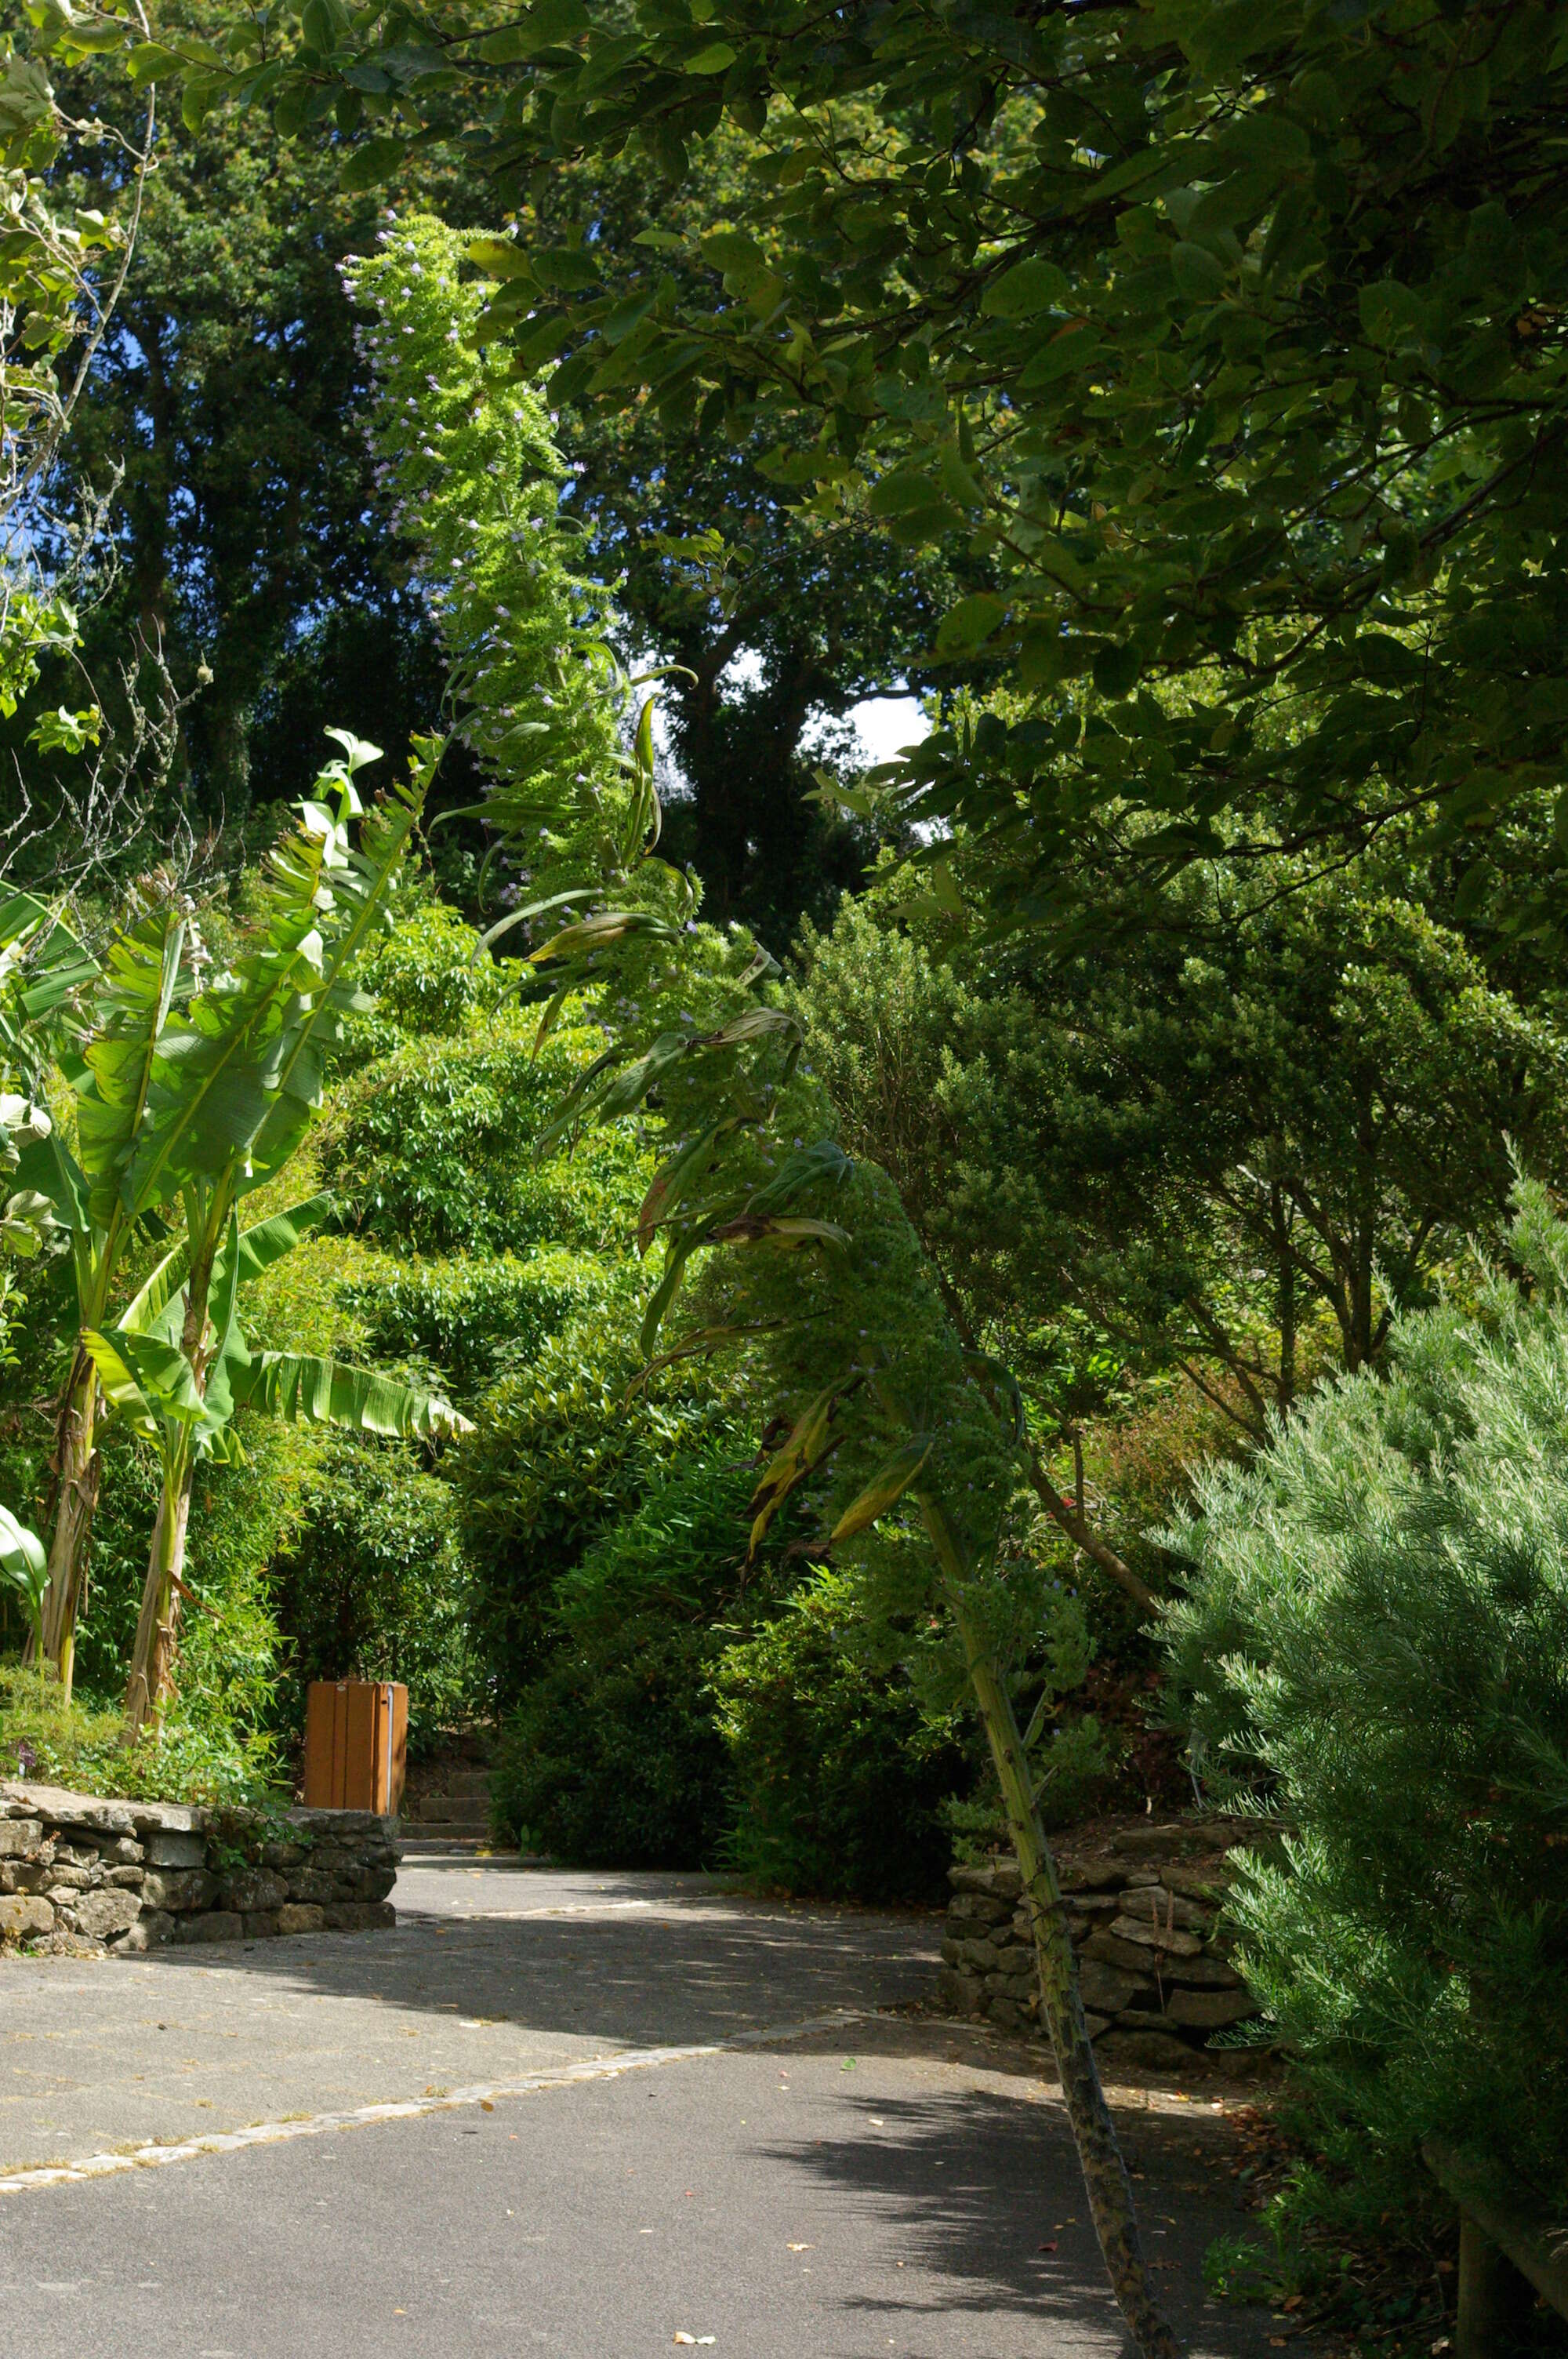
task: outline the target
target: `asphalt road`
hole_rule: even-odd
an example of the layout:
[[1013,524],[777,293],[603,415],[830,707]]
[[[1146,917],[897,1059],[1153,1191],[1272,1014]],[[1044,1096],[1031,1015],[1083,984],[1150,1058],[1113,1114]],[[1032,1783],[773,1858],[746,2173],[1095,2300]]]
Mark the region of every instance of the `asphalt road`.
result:
[[[332,2359],[360,2350],[403,2359],[641,2359],[690,2338],[734,2359],[870,2359],[887,2351],[930,2359],[1110,2359],[1121,2349],[1054,2088],[1027,2051],[915,2014],[935,1959],[935,1920],[747,1903],[693,1878],[563,1876],[456,1860],[406,1868],[396,1933],[263,1943],[214,1965],[211,1950],[87,1966],[45,1960],[0,1966],[0,2353],[38,2359]],[[1206,2243],[1238,2225],[1219,2163],[1229,2135],[1225,2102],[1197,2082],[1191,2091],[1117,2092],[1152,2254],[1194,2354],[1264,2357],[1280,2325],[1209,2302],[1199,2272]]]

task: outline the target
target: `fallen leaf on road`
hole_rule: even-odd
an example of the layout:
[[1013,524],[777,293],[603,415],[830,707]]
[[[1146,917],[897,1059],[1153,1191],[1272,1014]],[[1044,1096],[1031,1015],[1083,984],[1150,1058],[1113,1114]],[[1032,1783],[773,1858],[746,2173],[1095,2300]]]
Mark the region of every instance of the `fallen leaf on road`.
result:
[[492,2102],[481,2100],[481,2109],[487,2113],[492,2113],[495,2109]]
[[1044,2253],[1055,2253],[1059,2246],[1054,2239],[1041,2244],[1037,2249]]
[[786,2248],[793,2252],[801,2252],[816,2248],[813,2245],[806,2243],[789,2243]]

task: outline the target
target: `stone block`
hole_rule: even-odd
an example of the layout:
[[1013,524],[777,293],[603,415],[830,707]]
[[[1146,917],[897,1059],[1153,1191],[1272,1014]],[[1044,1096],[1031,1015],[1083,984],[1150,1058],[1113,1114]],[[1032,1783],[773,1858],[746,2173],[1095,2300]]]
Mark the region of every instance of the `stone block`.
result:
[[984,1973],[994,1971],[998,1965],[999,1952],[996,1945],[989,1940],[977,1938],[965,1940],[958,1944],[961,1963],[967,1967]]
[[321,1905],[336,1897],[336,1877],[330,1873],[324,1873],[312,1865],[292,1871],[287,1878],[289,1898],[296,1902]]
[[1111,2017],[1126,2007],[1137,1993],[1152,1988],[1146,1980],[1097,1959],[1086,1958],[1079,1966],[1079,1987],[1085,2006]]
[[1223,1898],[1235,1872],[1227,1857],[1198,1865],[1172,1863],[1162,1871],[1162,1880],[1173,1892],[1217,1905]]
[[1120,1914],[1167,1928],[1206,1930],[1212,1914],[1191,1899],[1165,1890],[1161,1884],[1137,1890],[1128,1889],[1120,1896]]
[[327,1905],[321,1912],[327,1929],[350,1931],[366,1931],[395,1926],[396,1915],[395,1908],[385,1901],[371,1902],[352,1901]]
[[1032,1943],[1006,1942],[997,1941],[994,1945],[997,1951],[996,1970],[1006,1973],[1018,1974],[1033,1974],[1035,1967],[1035,1953]]
[[1063,1860],[1058,1863],[1058,1881],[1064,1893],[1077,1894],[1102,1893],[1118,1889],[1127,1880],[1128,1869],[1124,1863],[1110,1861],[1079,1861]]
[[206,1835],[210,1814],[199,1807],[160,1803],[136,1803],[128,1806],[133,1824],[132,1831],[141,1835],[175,1833]]
[[1000,1996],[990,1999],[988,2010],[989,2019],[1001,2028],[1011,2030],[1018,2028],[1024,2019],[1018,2006],[1007,1997]]
[[1122,1828],[1112,1835],[1113,1852],[1139,1860],[1190,1857],[1198,1854],[1224,1850],[1230,1838],[1230,1828],[1222,1821],[1169,1821]]
[[263,1865],[274,1870],[285,1870],[300,1864],[307,1856],[306,1847],[300,1843],[270,1842],[263,1845],[261,1855]]
[[39,1849],[43,1842],[43,1827],[40,1821],[34,1819],[0,1820],[0,1859],[16,1859],[28,1857]]
[[277,1909],[244,1913],[244,1938],[248,1941],[276,1937],[279,1931]]
[[148,1868],[145,1875],[143,1892],[147,1906],[172,1912],[187,1912],[209,1909],[217,1895],[217,1879],[204,1870]]
[[0,1863],[0,1894],[35,1893],[42,1889],[49,1873],[46,1860],[29,1862],[9,1861]]
[[144,1850],[146,1862],[157,1867],[177,1870],[200,1869],[206,1864],[207,1846],[205,1834],[179,1830],[152,1829],[144,1839]]
[[1156,1971],[1164,1972],[1164,1962],[1146,1946],[1125,1941],[1108,1928],[1101,1927],[1090,1934],[1082,1945],[1081,1956],[1083,1960],[1094,1959],[1136,1975],[1146,1977]]
[[184,1943],[207,1943],[238,1940],[243,1938],[243,1918],[239,1912],[210,1909],[179,1919],[177,1939]]
[[1125,1915],[1119,1915],[1111,1922],[1111,1934],[1124,1942],[1175,1956],[1196,1956],[1203,1947],[1200,1935],[1178,1929],[1171,1930]]
[[1086,2009],[1084,2018],[1087,2035],[1091,2041],[1098,2040],[1103,2033],[1109,2026],[1110,2018],[1092,2012]]
[[1006,1997],[1023,2006],[1035,1994],[1034,1976],[995,1973],[985,1977],[984,1987],[989,1997]]
[[1241,1978],[1227,1957],[1213,1951],[1194,1958],[1173,1958],[1166,1961],[1162,1970],[1168,1982],[1194,1987],[1233,1989],[1241,1987]]
[[229,1879],[222,1886],[219,1897],[222,1908],[240,1910],[246,1915],[274,1911],[288,1899],[288,1885],[281,1874],[260,1867],[244,1869]]
[[148,1908],[145,1906],[136,1925],[115,1947],[122,1949],[151,1949],[172,1940],[178,1919],[167,1912]]
[[983,2014],[987,2003],[982,1979],[976,1975],[947,1971],[939,1977],[939,1986],[946,2002],[958,2014],[973,2017]]
[[55,1922],[54,1910],[49,1901],[41,1896],[0,1897],[0,1941],[15,1941],[53,1933]]
[[955,1894],[948,1906],[947,1914],[950,1922],[973,1927],[981,1927],[1006,1921],[1013,1913],[1012,1905],[993,1896],[969,1893]]
[[1098,2042],[1098,2053],[1103,2066],[1124,2070],[1151,2071],[1184,2076],[1202,2068],[1199,2054],[1173,2034],[1157,2029],[1129,2029],[1115,2025]]
[[44,1875],[44,1888],[53,1892],[85,1892],[102,1881],[102,1875],[81,1866],[68,1864],[51,1865]]
[[955,1891],[981,1895],[1015,1902],[1022,1893],[1022,1878],[1016,1864],[1002,1862],[989,1864],[957,1866],[949,1870],[949,1881]]
[[107,1871],[106,1882],[113,1886],[127,1890],[139,1890],[145,1880],[145,1872],[141,1867],[133,1865],[111,1866]]
[[323,1907],[317,1905],[289,1903],[277,1911],[277,1930],[280,1935],[293,1935],[317,1932],[324,1929],[325,1919]]
[[1168,1995],[1167,2008],[1173,2022],[1184,2027],[1208,2029],[1222,2028],[1257,2015],[1260,2011],[1252,1995],[1244,1988],[1204,1990],[1175,1988]]
[[7,1781],[0,1785],[0,1799],[18,1806],[16,1815],[37,1817],[49,1824],[118,1833],[134,1833],[136,1806],[122,1800],[108,1800],[27,1781]]
[[319,1843],[339,1844],[352,1848],[357,1855],[369,1843],[392,1843],[394,1821],[376,1813],[356,1810],[298,1810],[289,1812],[289,1822],[301,1838]]
[[82,1895],[71,1908],[77,1931],[94,1939],[106,1940],[128,1931],[140,1917],[142,1903],[138,1894],[111,1887]]

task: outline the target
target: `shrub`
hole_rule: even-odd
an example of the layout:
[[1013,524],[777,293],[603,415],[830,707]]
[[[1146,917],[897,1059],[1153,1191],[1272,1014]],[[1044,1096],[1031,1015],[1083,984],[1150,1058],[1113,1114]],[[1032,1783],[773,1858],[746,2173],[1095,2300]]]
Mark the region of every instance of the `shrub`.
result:
[[1281,1833],[1281,1854],[1249,1866],[1235,1897],[1249,1977],[1295,2049],[1329,2121],[1356,2149],[1357,2173],[1417,2180],[1420,2141],[1435,2132],[1504,2158],[1563,2212],[1568,2170],[1568,1233],[1537,1188],[1520,1189],[1509,1246],[1525,1283],[1486,1276],[1472,1316],[1449,1307],[1400,1322],[1388,1383],[1366,1375],[1328,1386],[1281,1431],[1254,1467],[1210,1474],[1200,1489],[1201,1516],[1172,1536],[1192,1560],[1186,1597],[1170,1622],[1174,1667],[1191,1709],[1194,1764],[1218,1790],[1250,1792]]
[[343,1303],[362,1323],[368,1350],[379,1362],[416,1363],[441,1377],[451,1398],[469,1404],[508,1370],[524,1371],[536,1359],[547,1337],[573,1316],[599,1304],[614,1283],[613,1264],[589,1253],[561,1248],[538,1250],[529,1257],[460,1258],[401,1262],[377,1256],[342,1288]]
[[631,1514],[687,1458],[744,1454],[750,1446],[738,1421],[734,1387],[694,1361],[677,1364],[627,1397],[643,1359],[637,1343],[642,1292],[634,1271],[622,1270],[594,1310],[573,1320],[545,1343],[535,1366],[503,1377],[486,1397],[457,1462],[465,1542],[479,1579],[476,1636],[502,1709],[509,1707],[544,1664],[557,1585],[600,1535]]
[[404,1254],[500,1256],[537,1246],[619,1247],[654,1169],[630,1122],[597,1129],[576,1156],[561,1152],[536,1163],[535,1146],[579,1073],[603,1050],[600,1032],[566,1025],[535,1055],[538,1015],[512,1006],[491,1016],[481,1028],[450,1038],[426,1034],[408,1038],[341,1086],[322,1136],[323,1178],[342,1198],[356,1233]]
[[725,1842],[732,1810],[730,1762],[715,1724],[709,1681],[719,1654],[762,1598],[777,1557],[745,1576],[746,1507],[756,1476],[750,1467],[701,1459],[678,1466],[636,1510],[609,1528],[555,1586],[550,1633],[556,1650],[544,1670],[527,1686],[505,1727],[492,1784],[500,1830],[526,1837],[564,1860],[585,1865],[691,1867],[714,1863]]
[[944,1897],[950,1847],[944,1805],[972,1776],[953,1720],[931,1716],[903,1673],[871,1667],[853,1648],[860,1618],[847,1577],[824,1571],[795,1593],[776,1620],[726,1649],[714,1681],[735,1781],[736,1810],[731,1858],[741,1873],[766,1887],[865,1902],[935,1902]]
[[181,1699],[166,1720],[161,1737],[148,1731],[133,1747],[124,1745],[124,1720],[118,1701],[107,1708],[76,1700],[68,1705],[52,1675],[41,1681],[36,1669],[0,1665],[0,1777],[21,1777],[78,1791],[114,1797],[212,1805],[257,1805],[279,1800],[278,1775],[270,1735],[211,1712],[190,1715]]
[[306,1685],[312,1680],[351,1678],[406,1681],[409,1691],[409,1745],[416,1755],[429,1747],[439,1730],[464,1723],[483,1707],[481,1686],[470,1636],[471,1584],[462,1553],[451,1485],[423,1464],[416,1448],[357,1434],[331,1435],[311,1484],[297,1529],[279,1565],[276,1597],[279,1618],[292,1643],[291,1678],[282,1717],[293,1734],[302,1729]]

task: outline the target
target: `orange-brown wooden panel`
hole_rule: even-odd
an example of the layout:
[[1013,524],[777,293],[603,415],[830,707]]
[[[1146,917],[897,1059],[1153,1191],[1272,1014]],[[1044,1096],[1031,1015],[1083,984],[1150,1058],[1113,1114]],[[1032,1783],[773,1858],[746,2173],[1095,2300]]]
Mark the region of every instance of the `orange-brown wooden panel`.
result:
[[340,1807],[368,1810],[377,1810],[378,1751],[379,1687],[356,1680],[346,1685],[346,1770]]
[[306,1807],[319,1809],[339,1807],[337,1725],[341,1690],[334,1682],[311,1682],[308,1690],[304,1773],[304,1799]]

